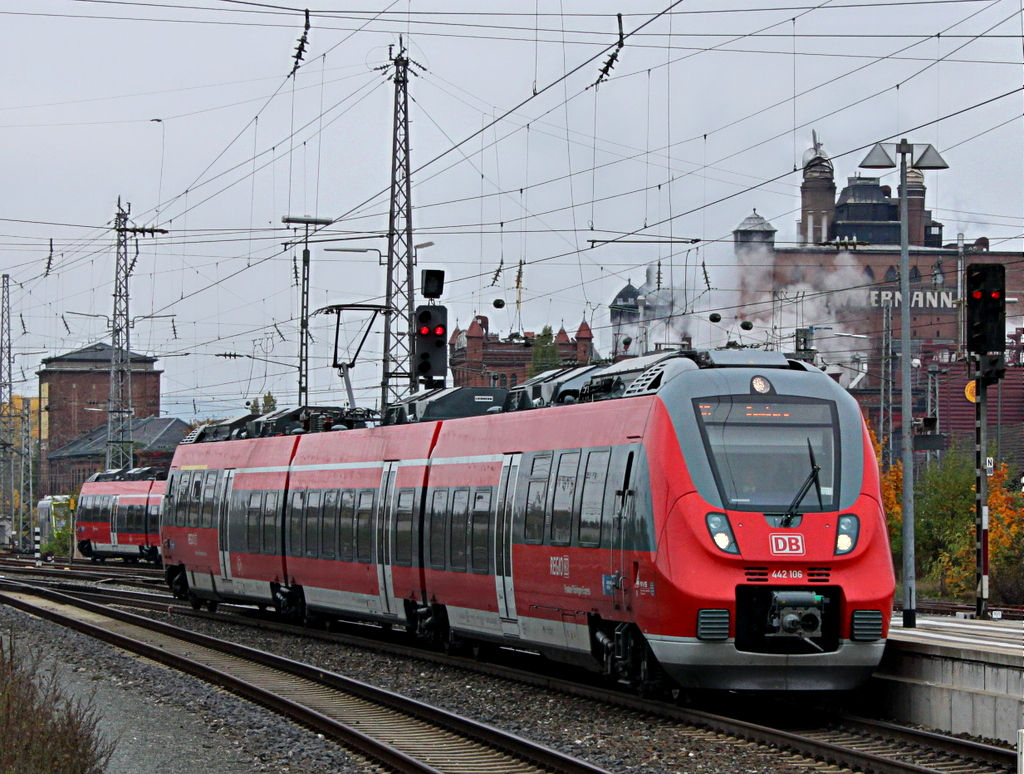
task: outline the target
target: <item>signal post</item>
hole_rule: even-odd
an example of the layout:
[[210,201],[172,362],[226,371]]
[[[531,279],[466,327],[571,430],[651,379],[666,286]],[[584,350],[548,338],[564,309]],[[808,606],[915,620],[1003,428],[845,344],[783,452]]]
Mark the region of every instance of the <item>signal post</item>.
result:
[[1000,264],[972,264],[967,267],[965,280],[966,298],[966,341],[975,381],[976,455],[976,618],[988,619],[989,573],[989,548],[988,533],[989,521],[987,473],[987,387],[998,382],[1005,374],[1005,267]]

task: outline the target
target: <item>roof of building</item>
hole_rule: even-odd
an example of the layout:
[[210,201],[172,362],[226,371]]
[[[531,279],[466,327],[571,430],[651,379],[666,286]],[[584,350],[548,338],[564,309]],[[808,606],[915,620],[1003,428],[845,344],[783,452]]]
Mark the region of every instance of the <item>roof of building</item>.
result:
[[850,177],[846,186],[841,192],[836,206],[851,203],[868,203],[872,204],[885,203],[891,203],[891,197],[880,183],[880,179],[875,177]]
[[[188,425],[181,419],[170,417],[150,417],[132,420],[132,434],[135,451],[145,453],[172,452],[188,431]],[[100,457],[106,455],[107,425],[103,425],[83,435],[64,446],[48,454],[47,458],[51,460],[75,457]]]
[[577,330],[575,337],[577,340],[584,339],[593,339],[593,333],[591,328],[585,319],[584,319]]
[[[61,355],[45,358],[41,361],[45,366],[67,362],[103,363],[110,364],[113,347],[107,342],[98,342],[91,345]],[[152,357],[129,351],[130,362],[139,363],[155,363],[157,358]]]
[[746,231],[769,232],[775,233],[777,230],[764,218],[757,213],[755,208],[751,215],[746,218],[733,232]]
[[627,281],[627,284],[617,293],[613,302],[612,306],[629,307],[636,308],[639,292],[637,288],[632,285],[631,281]]

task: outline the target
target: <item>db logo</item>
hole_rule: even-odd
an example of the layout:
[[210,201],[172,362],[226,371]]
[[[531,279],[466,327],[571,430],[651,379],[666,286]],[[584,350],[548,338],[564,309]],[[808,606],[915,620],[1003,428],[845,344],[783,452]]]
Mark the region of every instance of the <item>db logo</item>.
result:
[[799,533],[791,533],[787,534],[773,534],[769,535],[771,547],[771,552],[776,555],[803,555],[805,552],[803,535]]

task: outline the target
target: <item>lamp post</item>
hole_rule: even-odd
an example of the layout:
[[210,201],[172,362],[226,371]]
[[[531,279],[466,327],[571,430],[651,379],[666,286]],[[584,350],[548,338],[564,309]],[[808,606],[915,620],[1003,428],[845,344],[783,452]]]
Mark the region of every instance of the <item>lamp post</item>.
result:
[[907,180],[908,156],[910,156],[910,165],[917,169],[947,169],[947,165],[931,144],[913,144],[903,139],[898,143],[877,143],[859,167],[875,169],[895,168],[894,153],[899,155],[900,183],[899,191],[900,211],[900,274],[901,362],[902,506],[902,558],[904,593],[903,614],[903,626],[910,629],[916,627],[916,588],[914,498],[914,465],[912,429],[911,334],[911,299],[909,283],[909,226]]
[[300,299],[299,373],[298,378],[298,407],[305,407],[308,402],[308,358],[309,336],[308,326],[309,310],[309,288],[310,254],[308,246],[310,226],[326,226],[333,223],[332,219],[303,216],[284,216],[281,222],[291,225],[303,225],[305,228],[303,245]]

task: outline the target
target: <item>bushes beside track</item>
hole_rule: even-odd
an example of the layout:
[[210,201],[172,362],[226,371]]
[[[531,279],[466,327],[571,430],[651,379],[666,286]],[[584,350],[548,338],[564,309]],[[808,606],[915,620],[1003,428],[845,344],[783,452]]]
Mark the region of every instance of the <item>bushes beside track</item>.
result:
[[0,774],[102,774],[113,751],[115,744],[101,740],[97,730],[97,714],[92,702],[70,698],[62,691],[58,676],[42,668],[38,659],[19,651],[16,632],[10,631],[0,641]]

